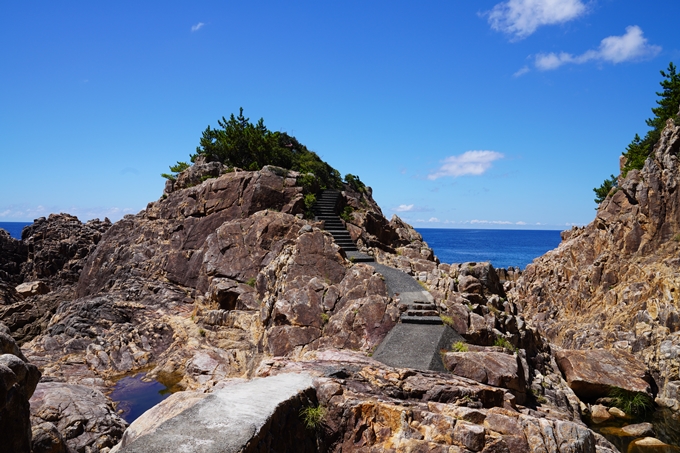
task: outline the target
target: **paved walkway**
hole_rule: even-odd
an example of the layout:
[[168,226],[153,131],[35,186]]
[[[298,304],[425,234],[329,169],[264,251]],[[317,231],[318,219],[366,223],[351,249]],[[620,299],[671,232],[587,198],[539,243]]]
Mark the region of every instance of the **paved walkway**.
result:
[[400,368],[410,368],[423,370],[446,371],[441,359],[440,350],[445,349],[450,349],[452,343],[465,340],[449,326],[443,324],[431,294],[427,291],[411,276],[402,271],[377,263],[368,263],[376,269],[385,279],[386,285],[390,296],[398,300],[400,305],[405,311],[400,317],[400,321],[388,334],[373,354],[373,358],[387,365]]

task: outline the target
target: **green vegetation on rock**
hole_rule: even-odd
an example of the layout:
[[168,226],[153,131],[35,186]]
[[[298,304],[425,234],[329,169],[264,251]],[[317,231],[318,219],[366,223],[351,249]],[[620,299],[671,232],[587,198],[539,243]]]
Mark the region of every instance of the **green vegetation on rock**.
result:
[[267,164],[305,173],[313,173],[319,181],[321,188],[342,188],[342,183],[339,172],[321,159],[317,154],[309,150],[294,137],[284,132],[274,132],[267,129],[262,118],[255,124],[245,117],[241,108],[238,116],[231,115],[228,120],[223,117],[218,122],[219,128],[212,129],[209,125],[203,133],[195,154],[190,157],[193,163],[198,156],[203,156],[209,161],[217,161],[229,167],[236,167],[248,170],[258,170]]
[[[654,116],[646,120],[646,124],[651,128],[642,139],[637,133],[623,154],[626,159],[621,174],[624,178],[630,170],[643,168],[644,163],[653,150],[654,146],[660,138],[661,132],[665,126],[668,119],[672,118],[678,121],[678,111],[680,107],[680,76],[675,65],[671,61],[666,71],[660,70],[661,75],[665,78],[660,83],[663,91],[655,93],[661,98],[656,101],[658,106],[652,109]],[[602,202],[613,187],[616,187],[616,179],[612,174],[611,178],[605,180],[601,186],[593,189],[596,194],[595,200],[598,204]]]
[[300,412],[301,418],[307,429],[315,429],[320,427],[326,412],[326,410],[323,406],[319,405],[320,406],[310,406],[303,408]]
[[171,173],[162,173],[161,176],[172,181],[175,181],[178,174],[183,171],[189,168],[189,164],[185,162],[180,162],[178,161],[176,165],[173,165],[169,167]]
[[609,395],[613,400],[614,405],[629,415],[644,415],[653,409],[654,405],[652,398],[648,395],[646,393],[629,391],[621,388],[615,387],[610,391]]

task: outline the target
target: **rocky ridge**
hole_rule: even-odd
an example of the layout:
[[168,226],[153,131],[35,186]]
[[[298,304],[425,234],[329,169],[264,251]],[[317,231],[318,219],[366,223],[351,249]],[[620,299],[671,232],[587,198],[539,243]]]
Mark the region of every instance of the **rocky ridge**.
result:
[[528,322],[537,328],[550,341],[561,348],[583,350],[591,349],[620,350],[633,354],[648,370],[647,381],[652,385],[657,404],[680,410],[680,258],[680,204],[678,152],[680,148],[680,126],[669,120],[657,144],[641,170],[631,170],[599,206],[595,220],[585,227],[564,232],[559,247],[534,261],[524,272],[510,298],[519,305]]

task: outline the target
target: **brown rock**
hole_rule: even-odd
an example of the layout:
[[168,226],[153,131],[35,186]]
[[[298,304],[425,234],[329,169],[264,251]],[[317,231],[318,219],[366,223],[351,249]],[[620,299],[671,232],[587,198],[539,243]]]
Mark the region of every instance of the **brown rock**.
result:
[[620,350],[592,350],[588,351],[570,350],[562,350],[555,353],[556,361],[569,385],[580,398],[594,398],[606,396],[613,387],[618,387],[629,391],[650,393],[649,383],[645,380],[646,368],[630,353]]
[[599,424],[607,421],[612,418],[612,415],[609,413],[608,408],[602,405],[597,404],[592,406],[591,413],[591,419],[594,423]]
[[454,427],[453,436],[454,441],[473,451],[480,451],[484,448],[486,431],[483,426],[471,424],[463,421],[458,421]]
[[456,375],[494,386],[506,388],[518,393],[526,393],[526,383],[523,370],[516,356],[499,352],[449,352],[444,355],[443,360],[446,368]]
[[14,288],[17,294],[23,297],[27,297],[49,293],[49,289],[45,283],[41,281],[34,281],[32,282],[23,283]]

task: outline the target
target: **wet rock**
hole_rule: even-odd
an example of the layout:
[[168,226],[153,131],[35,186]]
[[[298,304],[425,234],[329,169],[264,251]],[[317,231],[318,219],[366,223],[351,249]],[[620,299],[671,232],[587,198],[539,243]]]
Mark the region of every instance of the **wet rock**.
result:
[[591,411],[591,419],[594,423],[599,424],[607,421],[612,418],[612,415],[609,413],[608,408],[602,405],[597,404],[592,406]]
[[637,424],[627,425],[620,429],[627,435],[633,437],[650,437],[655,435],[653,425],[650,423],[641,423]]

